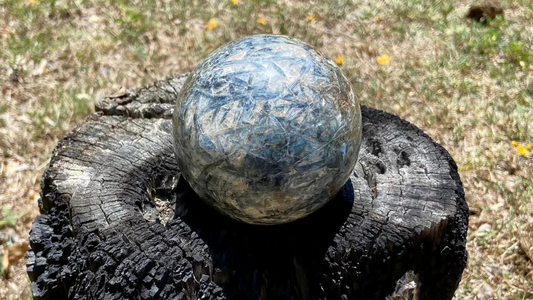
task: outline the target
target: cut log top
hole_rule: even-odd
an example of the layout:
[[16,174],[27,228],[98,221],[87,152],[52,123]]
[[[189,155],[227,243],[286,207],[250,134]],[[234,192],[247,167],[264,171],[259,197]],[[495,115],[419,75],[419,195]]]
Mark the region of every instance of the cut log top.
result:
[[97,112],[60,142],[43,177],[40,203],[41,215],[35,220],[30,237],[31,248],[28,254],[28,272],[33,282],[32,287],[35,299],[383,299],[394,292],[398,280],[405,274],[416,274],[419,299],[451,299],[466,264],[465,242],[468,212],[456,166],[447,151],[414,126],[392,115],[363,106],[363,140],[359,160],[350,179],[335,198],[323,208],[306,218],[289,224],[267,227],[247,225],[226,218],[202,203],[180,175],[172,148],[172,104],[187,75],[176,75],[143,89],[106,99],[97,105]]

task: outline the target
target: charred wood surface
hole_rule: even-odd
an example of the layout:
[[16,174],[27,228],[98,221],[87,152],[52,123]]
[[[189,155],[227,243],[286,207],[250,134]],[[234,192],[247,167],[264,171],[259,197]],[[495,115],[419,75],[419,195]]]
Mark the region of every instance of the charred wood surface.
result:
[[180,174],[172,148],[171,121],[173,102],[186,76],[177,75],[140,90],[131,90],[123,95],[106,99],[97,105],[97,112],[60,142],[43,177],[40,204],[41,215],[36,218],[30,237],[31,248],[28,254],[28,270],[35,299],[355,299],[384,299],[394,293],[400,278],[410,272],[416,276],[416,292],[421,300],[451,299],[458,284],[467,259],[465,245],[468,211],[456,165],[446,150],[413,125],[385,112],[363,106],[363,140],[359,161],[349,181],[329,204],[307,218],[285,225],[265,227],[242,224],[224,217],[201,202]]

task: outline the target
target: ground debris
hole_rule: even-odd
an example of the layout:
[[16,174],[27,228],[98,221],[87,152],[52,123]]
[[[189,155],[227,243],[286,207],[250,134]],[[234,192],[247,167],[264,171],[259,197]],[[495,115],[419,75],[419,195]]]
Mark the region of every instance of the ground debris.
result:
[[466,18],[470,19],[474,21],[486,24],[488,20],[493,20],[496,16],[500,15],[504,15],[504,10],[499,2],[495,0],[488,0],[479,4],[471,6],[466,16]]
[[533,216],[530,216],[529,220],[521,226],[519,227],[518,234],[520,245],[520,246],[527,256],[532,263],[533,261],[533,223],[531,223],[531,220],[533,220]]

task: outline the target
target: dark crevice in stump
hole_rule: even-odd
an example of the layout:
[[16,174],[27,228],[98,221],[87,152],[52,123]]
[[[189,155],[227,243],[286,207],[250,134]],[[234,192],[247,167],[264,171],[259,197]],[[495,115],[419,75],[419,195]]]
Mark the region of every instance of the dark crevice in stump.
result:
[[186,76],[178,75],[159,82],[152,86],[101,102],[95,114],[58,144],[48,169],[43,176],[40,204],[42,215],[35,220],[30,237],[31,249],[28,253],[28,269],[35,299],[384,299],[395,290],[397,281],[411,271],[418,277],[418,299],[451,299],[460,279],[467,257],[465,246],[468,211],[456,165],[446,151],[413,125],[394,116],[371,108],[363,107],[363,141],[359,161],[349,181],[329,204],[307,218],[288,224],[266,227],[247,225],[226,218],[202,203],[180,175],[172,149],[171,134],[172,103]]

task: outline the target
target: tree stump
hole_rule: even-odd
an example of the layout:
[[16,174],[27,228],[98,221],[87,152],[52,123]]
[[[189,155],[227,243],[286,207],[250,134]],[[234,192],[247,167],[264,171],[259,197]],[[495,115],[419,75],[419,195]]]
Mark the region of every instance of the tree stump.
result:
[[97,112],[60,142],[43,177],[40,204],[41,215],[36,218],[31,232],[28,270],[35,299],[386,299],[392,299],[399,279],[406,274],[414,274],[418,299],[451,299],[458,284],[467,259],[465,245],[468,211],[456,165],[446,150],[414,126],[390,114],[363,106],[363,139],[359,160],[351,177],[336,197],[322,209],[299,221],[277,226],[253,226],[230,220],[202,203],[180,174],[172,148],[171,118],[174,100],[187,75],[176,75],[143,89],[105,100],[97,105]]

